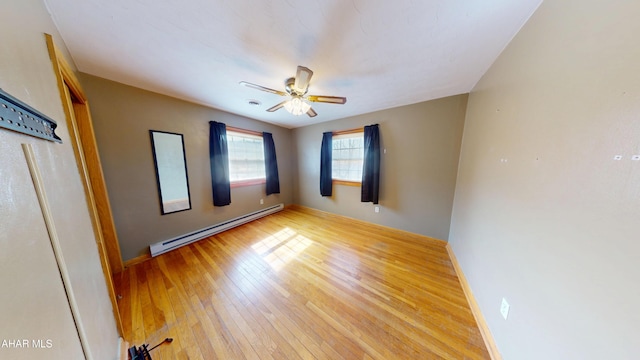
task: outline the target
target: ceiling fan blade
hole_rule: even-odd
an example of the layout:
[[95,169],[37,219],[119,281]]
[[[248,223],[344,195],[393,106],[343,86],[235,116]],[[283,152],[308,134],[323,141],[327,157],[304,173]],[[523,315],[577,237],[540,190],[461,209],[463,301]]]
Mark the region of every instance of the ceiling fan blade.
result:
[[285,100],[274,106],[266,110],[268,112],[273,112],[278,110],[283,107],[285,103],[289,102],[291,100]]
[[314,110],[313,108],[309,108],[308,112],[307,110],[307,114],[309,117],[313,117],[317,116],[317,114]]
[[294,88],[300,95],[305,94],[309,85],[310,80],[313,74],[313,71],[306,67],[302,66],[298,66],[294,84]]
[[282,96],[286,96],[287,95],[285,92],[272,89],[255,84],[243,81],[240,81],[239,84],[247,87],[271,93]]
[[334,104],[345,104],[347,100],[346,97],[328,96],[315,95],[311,95],[305,98],[308,99],[306,100],[313,102],[333,103]]

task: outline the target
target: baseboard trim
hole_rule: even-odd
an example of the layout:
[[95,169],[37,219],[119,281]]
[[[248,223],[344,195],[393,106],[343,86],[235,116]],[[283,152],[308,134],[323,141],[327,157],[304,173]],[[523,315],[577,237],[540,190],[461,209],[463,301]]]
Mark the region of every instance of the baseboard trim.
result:
[[372,222],[351,217],[344,215],[334,213],[327,211],[314,208],[297,204],[292,204],[285,206],[285,209],[290,209],[294,210],[298,209],[310,212],[316,212],[320,214],[325,214],[329,216],[335,216],[343,218],[348,219],[353,222],[372,225],[378,227],[395,231],[399,233],[404,233],[409,236],[418,237],[425,239],[426,241],[430,241],[438,244],[442,246],[446,246],[448,244],[446,240],[439,239],[405,230],[392,227]]
[[146,253],[137,257],[124,261],[123,265],[126,269],[127,268],[146,261],[152,258],[150,254]]
[[502,358],[495,343],[494,339],[490,331],[482,313],[470,287],[453,251],[449,243],[446,244],[446,249],[463,290],[479,329],[488,352],[492,360],[502,360]]

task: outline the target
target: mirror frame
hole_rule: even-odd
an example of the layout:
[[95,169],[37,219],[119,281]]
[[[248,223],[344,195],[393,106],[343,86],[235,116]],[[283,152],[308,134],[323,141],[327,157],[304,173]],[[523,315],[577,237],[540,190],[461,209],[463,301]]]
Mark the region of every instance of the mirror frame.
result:
[[[169,214],[188,210],[192,209],[188,175],[187,163],[184,140],[184,136],[182,134],[155,130],[149,130],[155,171],[160,205],[161,215]],[[180,137],[180,141],[184,166],[184,178],[186,185],[188,207],[184,208],[179,208],[175,210],[171,210],[167,211],[165,208],[165,203],[163,194],[159,168],[158,167],[158,159],[157,152],[162,150],[157,147],[158,145],[154,137],[154,134],[165,134],[178,136]]]

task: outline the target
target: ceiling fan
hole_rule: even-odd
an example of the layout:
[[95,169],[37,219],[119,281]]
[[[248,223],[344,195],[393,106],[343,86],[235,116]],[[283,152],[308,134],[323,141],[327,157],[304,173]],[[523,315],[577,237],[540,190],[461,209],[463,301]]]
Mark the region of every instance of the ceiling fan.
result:
[[244,81],[241,81],[240,84],[248,87],[282,96],[290,97],[265,111],[273,112],[283,107],[293,115],[301,115],[305,113],[310,117],[315,117],[317,114],[308,102],[317,102],[337,104],[345,104],[347,99],[345,97],[314,95],[306,95],[313,72],[309,68],[302,66],[298,66],[295,77],[288,78],[285,82],[285,91],[281,91],[272,89]]

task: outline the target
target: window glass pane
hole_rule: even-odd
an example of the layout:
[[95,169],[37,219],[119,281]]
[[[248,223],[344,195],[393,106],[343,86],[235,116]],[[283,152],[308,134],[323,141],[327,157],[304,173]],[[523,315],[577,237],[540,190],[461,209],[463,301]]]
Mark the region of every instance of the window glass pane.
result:
[[361,182],[362,178],[363,156],[364,152],[363,145],[363,133],[350,134],[334,136],[332,140],[333,145],[332,156],[332,179]]
[[263,147],[263,142],[261,137],[228,131],[227,135],[229,158],[229,170],[231,182],[244,180],[261,179],[265,178],[264,152]]

